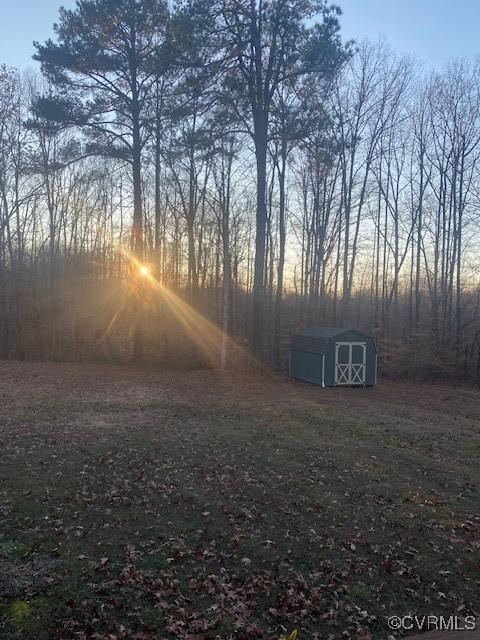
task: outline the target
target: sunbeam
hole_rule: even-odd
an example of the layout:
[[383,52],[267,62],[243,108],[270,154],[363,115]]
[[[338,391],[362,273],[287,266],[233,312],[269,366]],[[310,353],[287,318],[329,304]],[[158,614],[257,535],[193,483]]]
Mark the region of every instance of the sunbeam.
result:
[[222,349],[227,349],[230,362],[252,362],[252,355],[240,346],[213,323],[182,299],[156,278],[152,269],[138,260],[129,250],[121,248],[122,255],[128,259],[137,273],[162,300],[176,319],[210,366],[218,368],[220,366]]

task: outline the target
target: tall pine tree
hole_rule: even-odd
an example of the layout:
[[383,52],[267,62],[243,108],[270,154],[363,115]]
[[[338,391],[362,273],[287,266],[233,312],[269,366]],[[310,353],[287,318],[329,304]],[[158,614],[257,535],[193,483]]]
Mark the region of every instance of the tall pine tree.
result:
[[282,85],[287,84],[292,90],[309,76],[333,76],[348,55],[348,49],[342,45],[339,34],[338,9],[320,0],[192,0],[197,7],[197,13],[211,16],[209,37],[215,36],[219,51],[218,56],[223,58],[223,98],[251,136],[254,146],[256,162],[256,219],[252,343],[254,353],[260,361],[264,359],[265,321],[265,298],[264,281],[267,214],[266,193],[268,144],[271,137],[271,117],[274,99]]
[[142,174],[142,152],[151,131],[147,124],[154,107],[155,89],[158,78],[165,70],[168,59],[168,7],[165,0],[78,0],[75,10],[61,9],[59,22],[55,25],[56,41],[49,40],[44,44],[35,43],[37,51],[33,57],[41,63],[42,70],[52,84],[53,92],[38,99],[36,109],[39,114],[68,126],[81,127],[89,137],[87,152],[122,158],[131,163],[133,190],[132,250],[141,258],[143,254]]

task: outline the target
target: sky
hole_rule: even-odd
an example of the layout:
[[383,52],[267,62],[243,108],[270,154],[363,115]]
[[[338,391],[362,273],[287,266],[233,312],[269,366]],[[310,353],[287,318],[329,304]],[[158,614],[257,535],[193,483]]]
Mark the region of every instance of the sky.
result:
[[[462,57],[471,58],[480,53],[480,41],[478,35],[480,27],[480,0],[335,0],[344,12],[341,21],[344,38],[358,40],[383,38],[399,53],[414,54],[429,67],[440,69],[451,57]],[[58,16],[59,5],[71,8],[75,5],[75,0],[9,0],[0,0],[0,62],[23,69],[37,65],[31,59],[34,40],[43,41],[52,35],[52,26]]]
[[398,54],[413,54],[430,68],[440,69],[452,58],[473,58],[480,54],[480,41],[478,36],[480,24],[480,0],[337,0],[336,4],[342,8],[343,14],[341,18],[343,37],[359,40],[384,38]]

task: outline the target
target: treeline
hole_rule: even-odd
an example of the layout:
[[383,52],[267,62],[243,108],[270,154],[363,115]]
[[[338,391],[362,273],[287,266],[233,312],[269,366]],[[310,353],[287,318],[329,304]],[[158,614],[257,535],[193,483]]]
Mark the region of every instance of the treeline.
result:
[[[145,360],[168,366],[234,364],[243,358],[221,332],[265,362],[285,367],[289,335],[303,325],[322,324],[353,326],[375,333],[379,341],[383,373],[480,380],[480,294],[478,269],[480,100],[479,68],[475,63],[453,62],[440,72],[426,74],[414,60],[397,57],[385,43],[341,44],[338,12],[321,2],[197,0],[172,6],[158,0],[82,0],[74,11],[61,11],[54,41],[35,45],[43,76],[0,69],[0,348],[2,357],[74,359]],[[141,275],[138,265],[147,264],[152,275]]]

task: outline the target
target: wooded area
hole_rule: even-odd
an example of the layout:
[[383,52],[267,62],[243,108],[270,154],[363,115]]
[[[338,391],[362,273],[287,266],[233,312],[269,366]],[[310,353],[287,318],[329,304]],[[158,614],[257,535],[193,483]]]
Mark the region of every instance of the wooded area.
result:
[[[164,366],[204,365],[206,351],[212,351],[214,363],[231,366],[240,360],[220,332],[252,350],[258,360],[283,368],[289,336],[304,325],[353,326],[377,336],[382,374],[480,380],[480,293],[478,258],[480,175],[480,66],[453,60],[443,71],[428,74],[412,59],[397,57],[386,43],[341,43],[340,12],[319,1],[213,0],[174,4],[156,0],[81,0],[74,11],[61,10],[54,41],[35,45],[43,75],[0,68],[0,357],[152,362]],[[148,277],[138,271],[138,263],[149,265]]]

